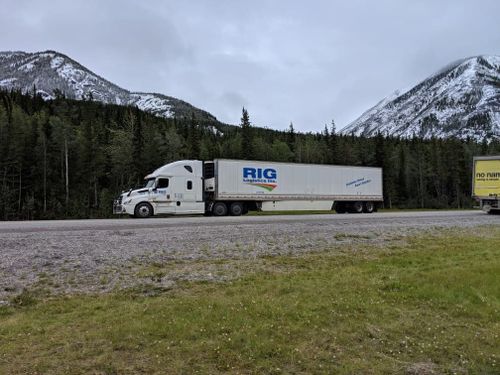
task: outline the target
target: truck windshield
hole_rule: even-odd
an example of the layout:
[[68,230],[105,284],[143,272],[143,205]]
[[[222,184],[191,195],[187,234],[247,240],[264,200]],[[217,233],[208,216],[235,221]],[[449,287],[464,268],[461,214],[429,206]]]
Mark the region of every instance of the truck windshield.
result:
[[144,188],[150,188],[154,187],[155,182],[155,178],[151,178],[146,180],[146,186],[145,184]]

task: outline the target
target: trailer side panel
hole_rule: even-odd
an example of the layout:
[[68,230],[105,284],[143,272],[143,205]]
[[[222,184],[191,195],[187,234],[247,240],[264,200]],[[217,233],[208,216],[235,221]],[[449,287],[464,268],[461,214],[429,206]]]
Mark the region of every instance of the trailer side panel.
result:
[[382,201],[382,172],[381,168],[341,166],[267,162],[217,159],[216,164],[216,200],[254,200],[258,201],[281,200],[341,200]]
[[495,157],[474,158],[473,189],[473,196],[479,198],[483,198],[500,197],[500,157]]

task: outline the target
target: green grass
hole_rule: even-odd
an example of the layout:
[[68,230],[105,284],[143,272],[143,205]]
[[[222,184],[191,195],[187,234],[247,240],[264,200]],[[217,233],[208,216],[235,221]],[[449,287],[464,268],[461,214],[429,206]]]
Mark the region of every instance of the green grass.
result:
[[143,373],[322,373],[369,374],[404,373],[411,366],[433,368],[436,372],[453,373],[498,374],[500,365],[500,227],[487,227],[465,235],[456,230],[444,232],[440,235],[413,239],[406,245],[390,244],[386,248],[361,245],[341,251],[326,251],[303,257],[278,257],[265,259],[270,269],[274,266],[281,272],[260,272],[227,284],[203,283],[184,284],[177,288],[152,298],[130,292],[96,296],[73,296],[39,300],[28,292],[18,297],[13,306],[0,308],[0,373],[98,373],[102,374]]

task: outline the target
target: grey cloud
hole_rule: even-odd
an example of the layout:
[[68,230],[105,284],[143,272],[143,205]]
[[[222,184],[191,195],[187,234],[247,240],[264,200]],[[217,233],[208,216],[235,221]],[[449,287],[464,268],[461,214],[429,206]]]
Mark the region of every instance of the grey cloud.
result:
[[292,121],[300,131],[318,131],[333,118],[342,127],[394,90],[415,84],[453,60],[475,54],[500,54],[500,24],[498,20],[500,2],[491,0],[396,1],[344,1],[312,0],[308,2],[274,1],[176,1],[92,0],[16,1],[0,0],[0,50],[29,50],[54,49],[67,54],[102,76],[128,89],[159,92],[178,97],[209,111],[225,122],[238,123],[242,106],[247,106],[253,123],[283,129]]

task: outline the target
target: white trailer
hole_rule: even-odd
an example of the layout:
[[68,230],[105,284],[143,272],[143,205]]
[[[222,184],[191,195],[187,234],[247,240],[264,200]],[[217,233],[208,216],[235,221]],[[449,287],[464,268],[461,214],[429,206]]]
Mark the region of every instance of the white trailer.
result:
[[339,212],[370,213],[376,210],[378,202],[383,201],[382,184],[382,172],[380,168],[350,166],[320,165],[256,161],[217,159],[212,161],[183,160],[167,164],[145,177],[146,183],[143,188],[125,192],[115,201],[114,208],[115,213],[141,217],[163,214],[211,214],[217,216],[233,215],[238,216],[252,210],[335,210]]

